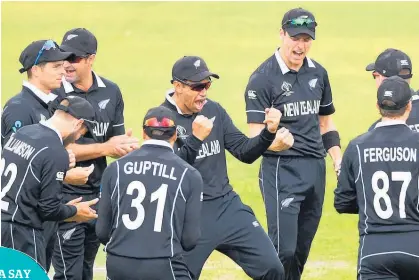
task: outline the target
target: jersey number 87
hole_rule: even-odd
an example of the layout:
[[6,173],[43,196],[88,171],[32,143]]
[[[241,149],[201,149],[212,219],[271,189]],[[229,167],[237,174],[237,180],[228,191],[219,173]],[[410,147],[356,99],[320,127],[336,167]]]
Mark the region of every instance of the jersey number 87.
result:
[[[388,194],[389,189],[390,185],[389,177],[386,172],[382,171],[376,171],[372,177],[372,188],[374,192],[374,198],[373,203],[376,214],[382,219],[389,219],[393,214],[393,209],[390,196]],[[406,218],[405,203],[407,190],[411,181],[412,177],[411,172],[391,172],[391,181],[398,181],[402,183],[401,189],[399,197],[399,212],[400,218]],[[384,201],[386,209],[384,211],[381,207],[380,200]],[[382,187],[377,186],[379,181],[382,181]]]

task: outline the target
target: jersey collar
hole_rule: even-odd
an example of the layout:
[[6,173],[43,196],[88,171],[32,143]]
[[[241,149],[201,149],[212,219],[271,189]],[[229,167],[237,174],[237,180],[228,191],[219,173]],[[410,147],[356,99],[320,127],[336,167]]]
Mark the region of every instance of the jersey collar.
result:
[[173,147],[168,142],[163,140],[149,139],[150,140],[145,140],[143,143],[143,145],[155,145],[160,146],[167,147],[171,149],[173,152]]
[[[74,88],[72,84],[66,81],[65,76],[62,77],[62,82],[65,92],[68,93],[74,92]],[[106,86],[101,78],[93,71],[92,72],[96,80],[97,84],[98,87],[102,88],[106,88]]]
[[[274,54],[281,70],[282,74],[284,75],[289,72],[291,71],[285,63],[280,55],[279,51],[279,47],[275,52]],[[306,61],[309,68],[316,68],[315,64],[313,62],[310,58],[306,57],[305,60]]]
[[44,92],[39,89],[34,85],[27,81],[23,81],[23,86],[27,88],[33,92],[34,94],[46,104],[47,104],[52,101],[57,97],[57,95],[52,93],[52,92],[48,94]]
[[389,120],[385,121],[381,121],[376,124],[375,128],[387,126],[398,125],[405,125],[407,126],[405,121],[395,120]]

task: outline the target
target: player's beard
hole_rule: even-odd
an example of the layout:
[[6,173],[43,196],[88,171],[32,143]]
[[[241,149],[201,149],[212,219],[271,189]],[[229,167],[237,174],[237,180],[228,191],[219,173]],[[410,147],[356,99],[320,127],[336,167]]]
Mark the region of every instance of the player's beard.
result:
[[78,132],[76,131],[72,133],[67,136],[68,137],[63,138],[63,146],[66,147],[70,144],[75,143],[77,136]]

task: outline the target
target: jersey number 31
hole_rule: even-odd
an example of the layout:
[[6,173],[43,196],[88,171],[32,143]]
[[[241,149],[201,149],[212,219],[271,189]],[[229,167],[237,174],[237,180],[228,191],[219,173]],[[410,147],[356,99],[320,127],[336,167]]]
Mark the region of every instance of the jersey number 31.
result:
[[[123,214],[122,219],[123,223],[127,229],[132,230],[136,230],[141,226],[144,221],[145,215],[145,210],[142,204],[145,198],[146,194],[146,189],[143,183],[139,181],[133,181],[128,185],[127,190],[127,195],[133,195],[133,191],[137,189],[138,196],[131,201],[131,207],[136,208],[137,212],[137,217],[133,220],[130,219],[129,214]],[[154,232],[161,232],[162,227],[162,223],[167,192],[168,186],[167,184],[162,184],[156,191],[151,194],[150,201],[153,202],[157,199],[157,207],[154,226]]]

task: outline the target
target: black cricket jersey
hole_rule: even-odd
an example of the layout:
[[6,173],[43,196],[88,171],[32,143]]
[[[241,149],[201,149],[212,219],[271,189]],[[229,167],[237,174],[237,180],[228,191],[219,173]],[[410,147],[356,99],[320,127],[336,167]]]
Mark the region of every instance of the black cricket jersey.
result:
[[404,122],[390,121],[378,123],[375,129],[352,140],[347,147],[344,154],[335,194],[334,204],[336,209],[339,213],[350,213],[359,214],[359,231],[361,236],[366,234],[377,233],[419,231],[418,191],[419,169],[419,134],[411,130]]
[[75,215],[77,210],[75,206],[69,206],[61,203],[62,197],[62,186],[64,177],[69,167],[69,156],[62,143],[61,136],[59,136],[58,131],[47,123],[42,123],[26,126],[20,129],[14,134],[9,137],[2,150],[1,169],[1,209],[2,213],[1,218],[3,222],[11,222],[27,226],[36,229],[41,230],[43,221],[59,221],[64,220]]
[[[419,133],[419,92],[415,93],[412,89],[412,109],[408,119],[407,119],[406,123],[412,131],[413,130]],[[372,124],[368,130],[369,131],[373,130],[375,127],[381,120],[378,120]]]
[[294,145],[288,150],[279,152],[267,151],[265,155],[294,156],[307,156],[319,158],[325,157],[326,153],[323,144],[319,126],[319,115],[329,115],[334,113],[335,109],[333,104],[331,88],[327,72],[320,64],[309,58],[305,58],[302,66],[298,72],[289,69],[281,58],[278,49],[274,54],[261,64],[253,73],[250,77],[245,93],[246,111],[248,123],[263,123],[265,116],[265,109],[272,107],[276,108],[282,112],[280,127],[285,127],[293,134],[294,140]]
[[[62,86],[57,92],[60,100],[69,95],[75,95],[86,99],[92,105],[95,110],[95,119],[96,123],[93,132],[99,143],[104,143],[114,136],[125,134],[124,119],[124,104],[121,92],[118,86],[114,83],[92,72],[94,82],[90,89],[86,92],[81,90],[64,80]],[[100,192],[100,183],[101,177],[107,165],[106,156],[86,161],[77,162],[76,166],[86,167],[94,164],[94,169],[85,186],[77,186],[64,184],[64,193],[75,194],[92,194]],[[77,144],[91,144],[96,143],[88,134],[76,141]]]
[[14,133],[21,128],[28,125],[35,124],[50,118],[52,111],[51,104],[56,98],[58,96],[52,93],[46,94],[41,91],[33,85],[26,81],[24,81],[22,91],[8,100],[3,109],[1,120],[1,145],[3,146],[7,142],[10,135]]
[[260,157],[267,149],[271,144],[275,137],[276,133],[270,133],[266,128],[262,130],[261,134],[253,138],[249,138],[241,132],[237,128],[224,108],[218,103],[208,99],[202,110],[199,114],[204,116],[213,121],[213,128],[210,134],[203,142],[192,135],[192,123],[198,114],[188,115],[183,114],[177,106],[172,98],[173,92],[169,92],[166,96],[166,100],[162,105],[176,112],[177,134],[178,139],[175,146],[175,149],[180,157],[184,159],[198,170],[202,176],[204,183],[204,200],[213,199],[224,195],[232,190],[227,173],[226,155],[225,150],[229,151],[232,155],[241,161],[248,164],[252,163]]
[[174,153],[172,148],[168,142],[156,140],[149,140],[144,142],[140,149],[134,151],[109,165],[103,173],[101,199],[96,226],[96,233],[101,242],[105,245],[105,251],[114,255],[135,258],[151,258],[172,257],[182,252],[191,250],[196,244],[200,235],[201,199],[203,187],[202,179],[198,171],[192,167]]

